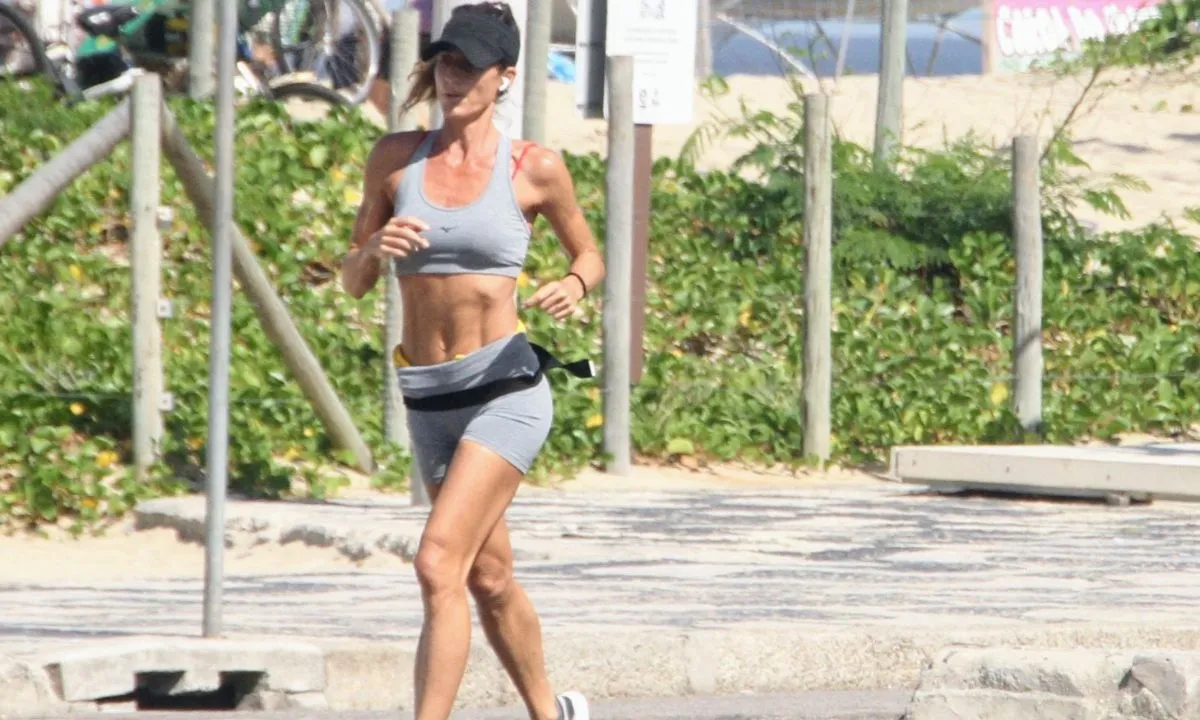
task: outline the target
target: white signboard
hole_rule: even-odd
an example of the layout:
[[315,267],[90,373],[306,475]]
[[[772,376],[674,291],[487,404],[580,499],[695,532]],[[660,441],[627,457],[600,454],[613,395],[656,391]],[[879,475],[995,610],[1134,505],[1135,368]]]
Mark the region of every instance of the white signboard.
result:
[[607,0],[606,56],[634,56],[634,123],[652,125],[691,124],[693,115],[698,7],[698,0]]

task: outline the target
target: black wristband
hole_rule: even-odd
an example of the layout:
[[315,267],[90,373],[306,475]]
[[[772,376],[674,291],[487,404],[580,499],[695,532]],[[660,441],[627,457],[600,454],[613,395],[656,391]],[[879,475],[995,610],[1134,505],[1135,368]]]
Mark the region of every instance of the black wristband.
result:
[[568,277],[572,276],[576,278],[579,282],[583,291],[583,297],[586,297],[588,293],[588,288],[586,283],[582,277],[577,273],[572,271],[567,273]]

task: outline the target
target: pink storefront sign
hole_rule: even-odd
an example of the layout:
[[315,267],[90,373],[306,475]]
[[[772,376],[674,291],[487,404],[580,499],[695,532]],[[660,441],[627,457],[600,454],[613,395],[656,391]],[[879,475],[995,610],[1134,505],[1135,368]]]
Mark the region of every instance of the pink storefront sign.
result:
[[1084,41],[1129,32],[1146,20],[1157,15],[1157,0],[992,0],[990,49],[994,70],[1006,71],[1026,69],[1034,60],[1051,58],[1057,51],[1076,52]]

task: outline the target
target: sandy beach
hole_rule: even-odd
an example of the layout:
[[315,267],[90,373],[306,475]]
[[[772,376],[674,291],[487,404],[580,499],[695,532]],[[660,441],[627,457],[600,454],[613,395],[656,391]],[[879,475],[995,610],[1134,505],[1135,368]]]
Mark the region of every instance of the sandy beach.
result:
[[[1179,218],[1187,205],[1200,205],[1200,194],[1193,189],[1200,174],[1200,87],[1178,79],[1134,76],[1124,86],[1093,95],[1076,114],[1073,137],[1076,152],[1091,166],[1090,173],[1100,179],[1119,171],[1134,175],[1150,185],[1150,192],[1128,191],[1124,197],[1131,215],[1128,221],[1085,211],[1079,216],[1114,230],[1144,225],[1165,215],[1194,231],[1200,229]],[[1016,133],[1033,133],[1047,141],[1078,99],[1084,84],[1081,78],[1058,79],[1043,74],[907,78],[904,88],[904,144],[932,148],[971,132],[992,145],[1008,144]],[[677,155],[694,129],[715,119],[739,116],[738,99],[744,99],[749,109],[783,113],[797,98],[790,85],[780,78],[739,76],[728,78],[730,93],[716,103],[696,93],[692,126],[655,126],[652,144],[656,155]],[[871,76],[844,77],[835,85],[826,80],[824,90],[831,94],[831,118],[837,131],[848,140],[870,147],[873,141],[878,78]],[[576,153],[606,152],[606,128],[604,120],[582,120],[574,105],[573,86],[551,83],[548,94],[547,144]],[[745,141],[727,139],[711,147],[698,162],[704,169],[725,167],[751,146]],[[803,92],[817,92],[817,84],[808,82]]]

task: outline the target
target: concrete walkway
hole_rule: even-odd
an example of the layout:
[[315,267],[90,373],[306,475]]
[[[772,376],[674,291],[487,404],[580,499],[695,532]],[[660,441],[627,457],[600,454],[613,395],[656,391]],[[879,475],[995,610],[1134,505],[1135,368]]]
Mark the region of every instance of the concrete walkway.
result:
[[[1135,507],[938,496],[907,485],[856,483],[788,490],[661,492],[581,492],[523,489],[508,517],[519,558],[517,572],[541,613],[553,675],[601,697],[915,687],[923,663],[945,645],[957,643],[1044,647],[1149,647],[1200,650],[1200,507],[1159,502]],[[330,650],[329,673],[345,681],[343,710],[405,705],[411,652],[421,621],[419,594],[411,573],[361,570],[337,573],[237,576],[226,579],[224,619],[230,637],[304,638]],[[202,582],[182,579],[97,585],[5,585],[0,588],[0,654],[44,657],[108,637],[197,636],[201,625]],[[382,552],[412,557],[425,513],[402,497],[374,497],[317,504],[232,502],[229,509],[229,543],[302,542],[335,548],[359,558]],[[514,697],[476,630],[477,650],[464,691],[465,704],[510,704]],[[202,497],[147,502],[138,513],[145,527],[175,526],[185,537],[202,535]],[[389,682],[369,700],[352,701],[353,686]]]

